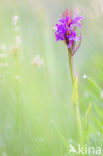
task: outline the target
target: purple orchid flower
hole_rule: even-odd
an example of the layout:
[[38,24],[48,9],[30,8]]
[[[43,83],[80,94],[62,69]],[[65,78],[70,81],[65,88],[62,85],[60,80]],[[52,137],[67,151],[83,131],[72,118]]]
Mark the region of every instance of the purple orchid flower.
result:
[[[67,8],[62,15],[61,19],[59,19],[59,24],[56,24],[55,31],[56,29],[55,33],[56,41],[57,41],[61,40],[65,42],[68,48],[72,51],[72,55],[74,55],[76,51],[77,51],[80,46],[82,37],[81,32],[79,36],[78,37],[76,29],[78,26],[80,30],[82,26],[81,24],[81,20],[83,20],[83,17],[81,16],[79,17],[75,14],[73,18],[72,19],[72,14],[71,9],[69,13]],[[79,42],[77,46],[76,47],[76,42]]]

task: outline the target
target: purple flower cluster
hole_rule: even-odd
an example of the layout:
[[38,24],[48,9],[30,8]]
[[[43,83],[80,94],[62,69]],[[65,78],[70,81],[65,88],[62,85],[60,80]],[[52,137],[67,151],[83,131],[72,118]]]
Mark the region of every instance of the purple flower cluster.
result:
[[[59,18],[59,24],[56,24],[55,30],[56,30],[55,34],[56,38],[56,41],[63,40],[61,41],[65,41],[66,45],[67,43],[68,48],[71,48],[73,52],[72,53],[74,54],[76,52],[80,45],[82,36],[81,37],[81,33],[78,37],[76,29],[78,26],[81,30],[82,25],[81,24],[81,20],[83,20],[83,17],[82,16],[78,17],[77,15],[74,15],[73,19],[72,16],[71,9],[69,13],[68,14],[68,9],[66,9],[61,18],[60,20]],[[77,45],[76,47],[76,42],[78,42],[79,41],[78,47]]]

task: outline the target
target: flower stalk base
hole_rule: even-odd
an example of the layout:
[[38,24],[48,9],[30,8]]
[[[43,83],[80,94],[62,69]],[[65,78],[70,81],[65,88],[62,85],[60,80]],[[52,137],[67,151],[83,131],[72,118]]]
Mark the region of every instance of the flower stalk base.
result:
[[74,108],[76,119],[78,131],[79,138],[79,142],[82,146],[83,145],[83,141],[82,130],[81,120],[80,115],[79,102],[78,91],[78,87],[77,89],[78,85],[78,76],[77,79],[76,88],[75,85],[75,80],[76,82],[75,78],[76,80],[74,73],[74,68],[73,59],[72,52],[69,48],[68,50],[69,64],[70,69],[71,77],[73,88],[73,92],[76,92],[72,99],[72,102],[74,106]]

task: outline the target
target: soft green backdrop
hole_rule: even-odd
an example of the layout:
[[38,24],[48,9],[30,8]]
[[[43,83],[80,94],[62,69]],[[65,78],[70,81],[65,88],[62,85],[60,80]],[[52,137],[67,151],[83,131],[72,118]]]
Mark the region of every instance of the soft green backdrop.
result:
[[[83,124],[85,127],[86,121],[84,120],[85,112],[91,102],[92,108],[88,121],[88,135],[87,144],[93,146],[103,146],[103,99],[103,92],[100,96],[85,78],[84,80],[82,75],[87,74],[102,88],[103,86],[103,0],[51,0],[38,0],[40,1],[32,0],[0,0],[0,78],[0,156],[66,156],[68,155],[73,156],[73,154],[69,154],[64,145],[56,129],[57,128],[68,143],[71,143],[77,146],[78,138],[74,112],[71,100],[72,88],[68,62],[67,49],[65,45],[61,42],[56,42],[55,39],[53,27],[59,18],[59,14],[63,12],[67,8],[72,8],[74,12],[76,12],[84,17],[82,32],[83,39],[82,44],[75,57],[75,68],[76,72],[79,72],[79,84],[80,106],[81,115],[83,120]],[[17,56],[13,55],[10,51],[11,47],[16,47],[15,39],[18,34],[21,36],[22,41],[17,50]],[[40,58],[44,60],[44,64],[39,67],[32,64],[32,60],[36,55],[40,55]],[[15,15],[19,16],[19,32],[15,32],[12,24],[12,20]],[[8,57],[2,57],[2,54],[6,54]],[[55,126],[51,123],[52,119]]]

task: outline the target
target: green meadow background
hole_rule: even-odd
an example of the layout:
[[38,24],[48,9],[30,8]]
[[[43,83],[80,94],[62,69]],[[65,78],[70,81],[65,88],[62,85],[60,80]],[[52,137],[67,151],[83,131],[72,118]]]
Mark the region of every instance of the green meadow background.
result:
[[[66,8],[71,9],[78,14],[84,16],[82,31],[82,37],[83,35],[82,43],[80,48],[74,57],[75,66],[75,70],[79,75],[79,91],[80,109],[83,128],[84,128],[83,133],[87,145],[95,147],[99,146],[103,149],[103,94],[102,90],[103,86],[103,0],[45,0],[0,0],[0,156],[72,156],[76,155],[72,153],[70,154],[66,148],[64,142],[64,138],[68,145],[71,144],[77,147],[78,141],[78,135],[73,105],[71,100],[72,90],[67,51],[67,48],[64,43],[55,41],[55,37],[53,28],[58,20],[59,16]],[[20,31],[14,31],[13,21],[12,20],[14,16],[19,16],[18,25]],[[33,60],[38,54],[44,63],[39,66],[33,64]],[[22,42],[18,45],[16,42],[16,36],[20,35]],[[83,75],[89,75],[90,79],[83,79]],[[100,88],[100,91],[94,83],[95,81]]]

